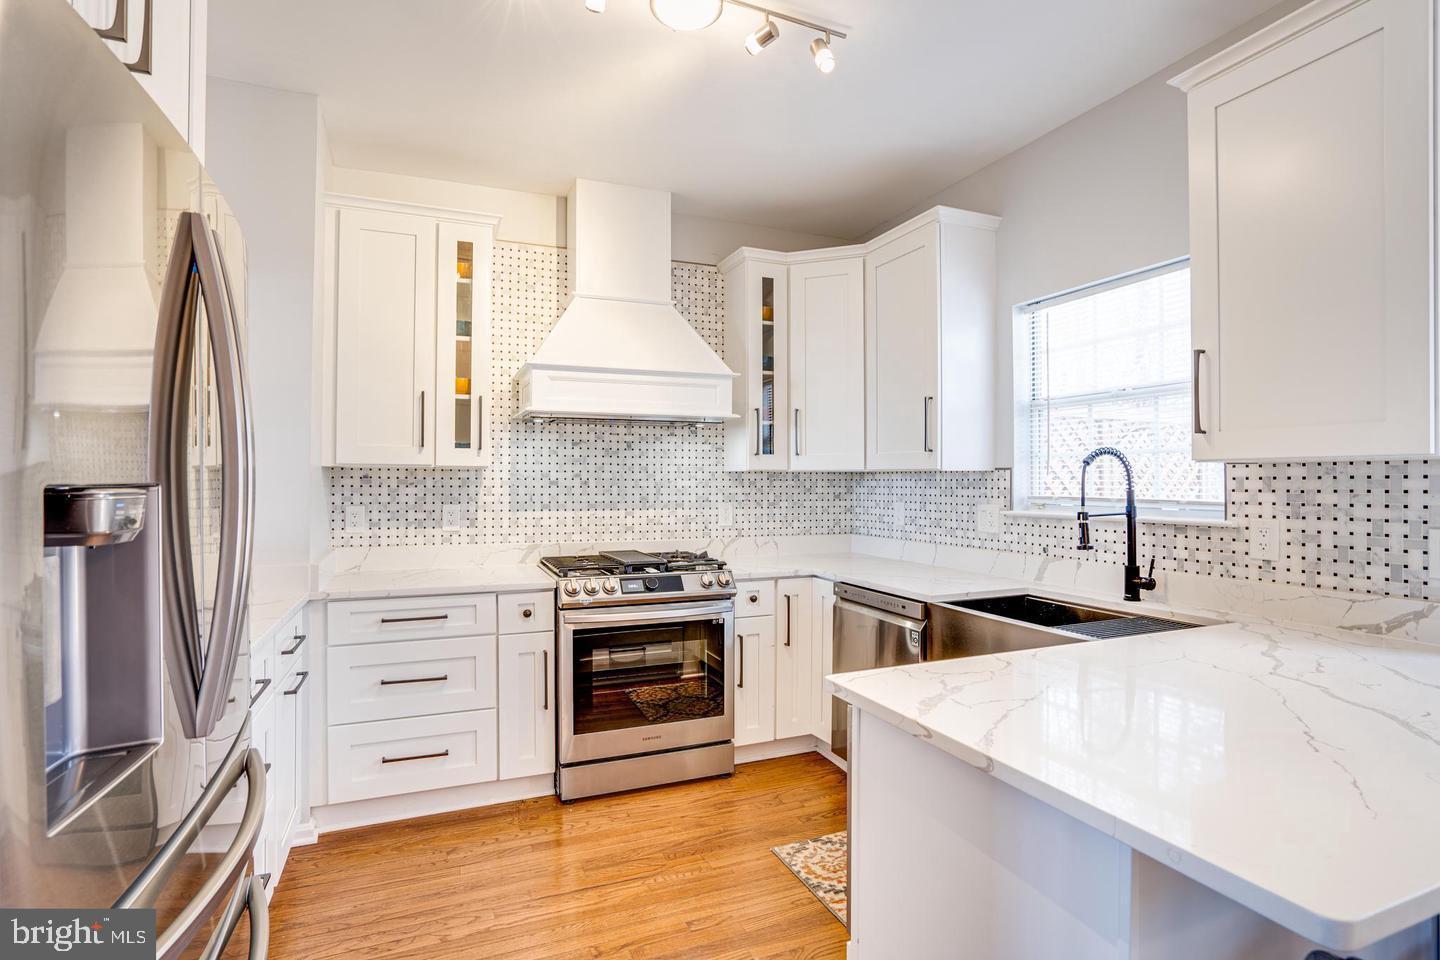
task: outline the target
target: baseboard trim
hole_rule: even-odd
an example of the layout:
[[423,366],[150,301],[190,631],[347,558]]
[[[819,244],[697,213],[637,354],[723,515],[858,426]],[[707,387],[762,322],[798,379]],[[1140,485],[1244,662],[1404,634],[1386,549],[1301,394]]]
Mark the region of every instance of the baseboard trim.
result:
[[814,736],[806,735],[798,737],[740,746],[735,747],[735,764],[755,762],[817,751],[819,742]]
[[816,751],[821,756],[829,761],[841,770],[848,773],[848,766],[847,762],[830,751],[829,746],[822,741],[817,744]]
[[436,790],[332,804],[312,808],[312,819],[317,835],[354,828],[545,796],[553,796],[555,792],[554,774],[545,774],[526,778],[445,788]]
[[299,824],[292,833],[290,840],[291,847],[313,845],[318,841],[319,833],[314,816]]

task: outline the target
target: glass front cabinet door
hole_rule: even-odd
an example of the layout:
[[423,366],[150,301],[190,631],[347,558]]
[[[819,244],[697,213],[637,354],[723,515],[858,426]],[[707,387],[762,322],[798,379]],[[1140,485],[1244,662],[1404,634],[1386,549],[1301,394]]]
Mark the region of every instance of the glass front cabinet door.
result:
[[741,252],[722,263],[726,289],[726,326],[725,351],[727,364],[741,375],[735,379],[734,409],[740,418],[727,424],[727,466],[733,470],[785,469],[788,462],[788,321],[788,266]]
[[436,465],[443,466],[482,466],[490,464],[492,444],[490,433],[492,401],[490,394],[490,284],[493,238],[493,225],[441,221],[438,226],[437,303]]

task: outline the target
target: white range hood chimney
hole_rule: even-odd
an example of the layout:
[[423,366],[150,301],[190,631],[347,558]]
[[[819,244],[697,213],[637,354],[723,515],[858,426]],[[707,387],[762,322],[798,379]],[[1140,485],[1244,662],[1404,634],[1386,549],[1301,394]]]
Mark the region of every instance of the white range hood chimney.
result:
[[671,297],[671,202],[670,193],[578,179],[568,196],[567,234],[571,260],[570,300],[555,327],[519,373],[521,413],[526,420],[581,419],[717,422],[735,417],[731,405],[733,373],[674,307]]
[[155,151],[139,122],[71,127],[65,137],[64,225],[65,251],[62,272],[47,307],[35,347],[35,404],[42,407],[144,408],[150,404],[151,370],[157,314],[157,290],[147,266],[146,250],[155,243],[158,176]]

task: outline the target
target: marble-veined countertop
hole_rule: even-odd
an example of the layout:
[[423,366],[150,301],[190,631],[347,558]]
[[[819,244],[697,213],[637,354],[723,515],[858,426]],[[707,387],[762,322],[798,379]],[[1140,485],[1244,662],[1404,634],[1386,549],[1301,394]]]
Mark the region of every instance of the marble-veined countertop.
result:
[[1356,949],[1440,913],[1440,831],[1433,826],[1440,803],[1440,647],[1381,636],[1253,621],[839,675],[827,679],[838,696],[1311,939],[1341,949]]

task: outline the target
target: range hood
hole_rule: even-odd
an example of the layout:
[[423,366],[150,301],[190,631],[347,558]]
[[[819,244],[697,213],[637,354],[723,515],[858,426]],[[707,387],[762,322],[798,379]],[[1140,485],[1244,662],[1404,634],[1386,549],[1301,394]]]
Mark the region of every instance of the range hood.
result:
[[571,281],[568,304],[553,330],[518,374],[522,418],[532,421],[585,419],[714,422],[733,419],[732,385],[735,375],[677,311],[671,298],[671,201],[670,193],[578,179],[568,195],[567,236],[571,259]]
[[64,180],[64,265],[44,315],[35,348],[35,404],[46,408],[80,407],[118,409],[145,408],[149,404],[157,306],[157,286],[148,267],[146,253],[155,244],[158,177],[156,150],[139,122],[74,126],[66,132]]

